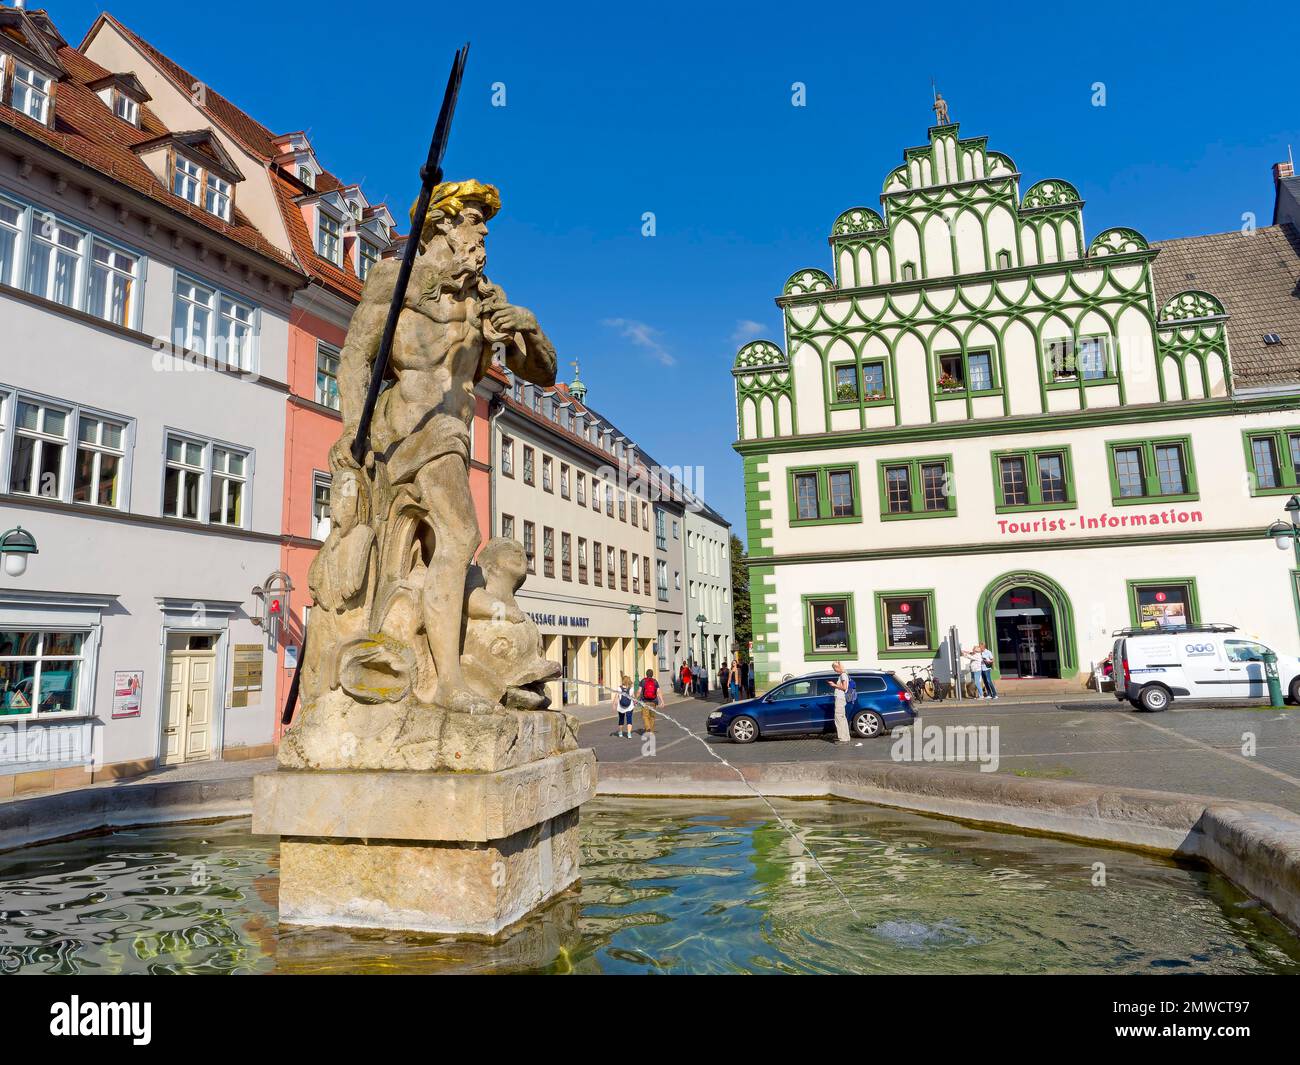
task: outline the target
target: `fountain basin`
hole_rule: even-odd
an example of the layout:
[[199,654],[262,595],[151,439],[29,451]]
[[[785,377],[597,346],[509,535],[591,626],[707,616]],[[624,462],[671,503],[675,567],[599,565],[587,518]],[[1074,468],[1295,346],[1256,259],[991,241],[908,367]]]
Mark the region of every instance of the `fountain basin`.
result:
[[[1117,972],[1300,973],[1300,940],[1265,908],[1207,865],[1107,847],[989,830],[901,811],[835,800],[773,800],[781,817],[797,827],[798,845],[761,801],[597,798],[585,805],[580,827],[583,880],[494,942],[362,929],[311,928],[277,924],[278,858],[274,838],[251,835],[248,819],[124,829],[0,853],[0,972],[916,972]],[[853,913],[803,853],[806,843],[852,902]]]

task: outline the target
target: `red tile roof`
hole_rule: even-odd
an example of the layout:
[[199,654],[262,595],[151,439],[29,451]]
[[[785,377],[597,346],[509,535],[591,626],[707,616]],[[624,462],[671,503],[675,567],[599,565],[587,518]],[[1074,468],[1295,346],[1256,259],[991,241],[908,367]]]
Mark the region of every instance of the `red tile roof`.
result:
[[340,190],[348,186],[330,172],[322,171],[313,190],[273,161],[281,152],[278,145],[288,134],[276,134],[167,56],[111,15],[103,12],[87,33],[83,48],[102,21],[110,24],[152,60],[169,79],[188,95],[197,83],[205,86],[204,103],[199,107],[213,122],[248,151],[267,165],[284,222],[297,260],[308,275],[348,299],[358,302],[363,285],[352,270],[340,267],[317,254],[315,242],[304,221],[301,209],[295,201],[297,197]]
[[[1220,300],[1228,316],[1227,327],[1236,388],[1297,384],[1300,379],[1300,234],[1289,224],[1156,242],[1152,246],[1161,250],[1153,266],[1158,307],[1178,293],[1189,289],[1206,291]],[[1271,334],[1281,337],[1281,343],[1269,344],[1263,338]]]
[[69,77],[56,84],[53,129],[9,107],[0,104],[0,123],[86,166],[284,267],[295,268],[290,258],[269,242],[236,208],[229,223],[175,195],[149,169],[132,148],[169,133],[148,105],[140,107],[140,129],[117,117],[86,84],[112,74],[71,47],[63,46],[56,53]]

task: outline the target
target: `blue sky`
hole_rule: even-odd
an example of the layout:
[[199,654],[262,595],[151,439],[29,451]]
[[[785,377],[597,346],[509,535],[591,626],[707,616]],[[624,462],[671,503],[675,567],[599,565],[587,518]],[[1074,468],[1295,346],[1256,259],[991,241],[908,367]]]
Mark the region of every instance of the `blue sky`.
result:
[[[853,205],[879,206],[880,184],[905,147],[925,142],[933,76],[966,135],[982,135],[1019,164],[1023,188],[1045,177],[1065,178],[1081,190],[1089,236],[1113,225],[1133,226],[1152,240],[1238,228],[1246,211],[1268,225],[1274,201],[1269,167],[1300,141],[1292,52],[1300,19],[1286,4],[1180,4],[982,5],[933,2],[871,9],[867,4],[522,4],[510,0],[442,5],[406,0],[364,5],[324,0],[305,6],[229,1],[223,5],[124,0],[107,10],[277,132],[307,128],[323,165],[399,211],[412,201],[451,55],[465,38],[473,46],[445,171],[498,184],[504,203],[489,239],[489,272],[515,302],[532,308],[559,349],[564,378],[577,357],[593,404],[665,464],[703,465],[705,496],[743,535],[743,499],[730,368],[738,343],[756,336],[782,337],[774,297],[789,274],[807,265],[831,269],[826,236],[837,213]],[[100,8],[87,0],[50,0],[49,11],[76,44]],[[806,107],[792,107],[792,83],[806,84]],[[643,213],[655,214],[656,236],[642,237]],[[505,84],[505,107],[493,106],[493,83]],[[1105,107],[1093,106],[1097,82],[1105,85]]]

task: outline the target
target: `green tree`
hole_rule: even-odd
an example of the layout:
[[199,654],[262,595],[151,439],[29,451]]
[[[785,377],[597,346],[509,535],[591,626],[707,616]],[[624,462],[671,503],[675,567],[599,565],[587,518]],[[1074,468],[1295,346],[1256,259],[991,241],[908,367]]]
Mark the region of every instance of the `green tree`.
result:
[[733,534],[731,538],[730,545],[734,646],[741,656],[742,661],[749,661],[749,645],[752,639],[752,623],[748,571],[745,549],[740,539]]

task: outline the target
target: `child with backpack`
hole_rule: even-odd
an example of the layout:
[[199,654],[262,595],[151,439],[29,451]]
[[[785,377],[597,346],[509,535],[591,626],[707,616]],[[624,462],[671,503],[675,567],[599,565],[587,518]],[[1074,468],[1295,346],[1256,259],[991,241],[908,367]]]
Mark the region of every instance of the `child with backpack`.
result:
[[657,680],[654,676],[653,670],[647,669],[646,673],[639,686],[639,697],[643,703],[642,707],[643,727],[642,734],[648,733],[654,733],[656,716],[653,708],[662,705],[662,698]]
[[631,678],[627,675],[622,675],[621,686],[612,696],[612,705],[618,714],[618,728],[615,734],[620,737],[632,738],[632,721],[634,709]]

